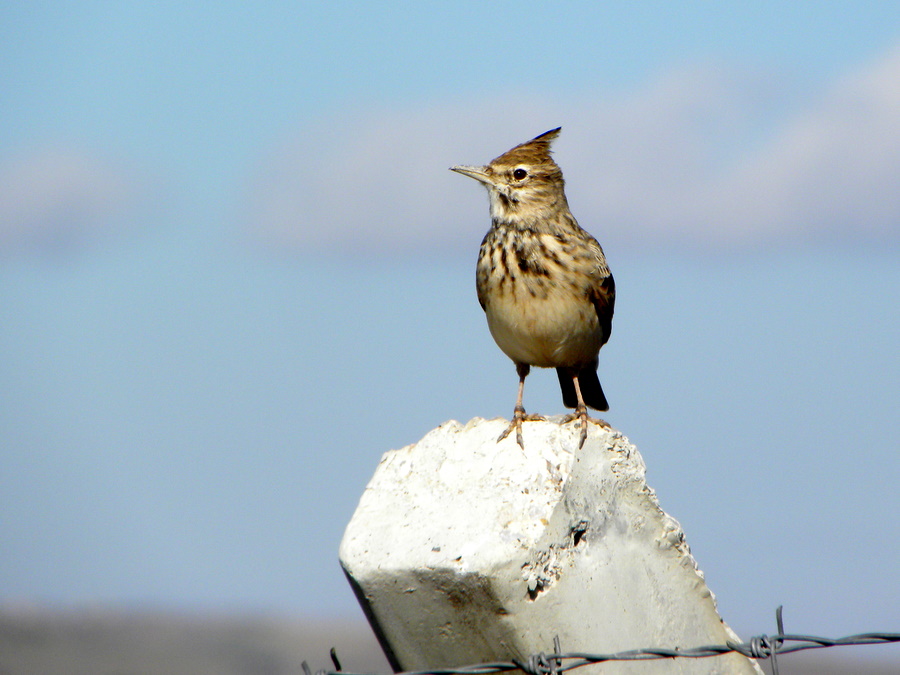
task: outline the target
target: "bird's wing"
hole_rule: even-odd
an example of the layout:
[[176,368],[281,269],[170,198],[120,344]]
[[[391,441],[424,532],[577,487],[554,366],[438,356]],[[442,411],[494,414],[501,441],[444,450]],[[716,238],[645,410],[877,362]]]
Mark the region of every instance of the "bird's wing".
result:
[[606,262],[605,256],[599,244],[595,240],[592,246],[595,250],[597,263],[589,290],[590,298],[595,308],[604,338],[604,345],[610,336],[615,302],[615,281]]

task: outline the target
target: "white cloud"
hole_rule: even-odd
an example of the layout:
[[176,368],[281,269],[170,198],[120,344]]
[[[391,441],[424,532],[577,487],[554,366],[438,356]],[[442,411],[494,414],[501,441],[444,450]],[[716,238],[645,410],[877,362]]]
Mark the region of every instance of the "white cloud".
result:
[[46,248],[65,247],[81,241],[110,226],[126,207],[131,205],[136,195],[133,182],[121,169],[86,152],[67,148],[44,148],[0,161],[0,248],[35,246]]
[[376,242],[380,249],[474,245],[488,226],[487,201],[480,186],[446,170],[453,163],[484,163],[514,145],[557,125],[564,126],[555,154],[567,178],[570,203],[580,223],[603,240],[721,245],[768,242],[788,238],[824,239],[834,236],[882,241],[900,239],[900,48],[821,91],[802,90],[779,76],[711,68],[685,69],[626,95],[594,95],[575,100],[539,100],[523,95],[498,96],[478,101],[450,102],[428,109],[348,111],[342,119],[299,132],[268,159],[257,180],[251,208],[252,225],[277,244],[326,248],[359,248]]

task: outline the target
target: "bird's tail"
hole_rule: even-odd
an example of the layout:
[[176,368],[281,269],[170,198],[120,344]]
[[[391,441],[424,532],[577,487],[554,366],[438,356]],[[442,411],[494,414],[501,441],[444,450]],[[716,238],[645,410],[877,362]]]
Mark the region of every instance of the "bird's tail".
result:
[[[598,377],[595,363],[577,371],[578,380],[583,399],[586,405],[598,411],[607,411],[609,407]],[[569,408],[577,408],[577,397],[573,379],[574,369],[562,368],[556,368],[562,393],[564,405]]]

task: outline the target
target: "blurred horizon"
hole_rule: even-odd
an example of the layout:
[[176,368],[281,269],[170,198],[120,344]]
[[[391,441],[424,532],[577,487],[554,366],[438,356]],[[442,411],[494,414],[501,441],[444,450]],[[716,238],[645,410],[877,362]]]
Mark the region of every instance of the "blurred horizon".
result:
[[[886,526],[900,511],[900,463],[893,431],[900,379],[900,256],[900,8],[883,3],[671,5],[474,3],[432,8],[401,2],[374,7],[216,4],[212,6],[86,2],[69,8],[6,2],[0,14],[0,384],[0,542],[0,605],[111,606],[263,612],[360,620],[361,616],[336,560],[339,539],[382,453],[414,442],[446,420],[511,415],[516,384],[514,367],[492,342],[474,293],[474,259],[489,221],[485,191],[447,170],[452,164],[480,164],[556,125],[564,128],[554,147],[574,216],[604,245],[619,292],[611,340],[600,354],[600,378],[613,406],[606,419],[639,446],[663,509],[679,520],[724,618],[741,636],[771,631],[775,607],[783,603],[789,631],[832,636],[896,629],[898,543]],[[537,369],[525,389],[526,409],[550,415],[563,412],[554,374]]]

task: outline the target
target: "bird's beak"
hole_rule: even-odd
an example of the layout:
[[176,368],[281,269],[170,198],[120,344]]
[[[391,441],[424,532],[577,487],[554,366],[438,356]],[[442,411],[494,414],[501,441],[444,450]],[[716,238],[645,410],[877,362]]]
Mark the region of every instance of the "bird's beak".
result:
[[450,170],[470,177],[486,185],[491,185],[492,182],[487,173],[486,167],[468,166],[452,166]]

